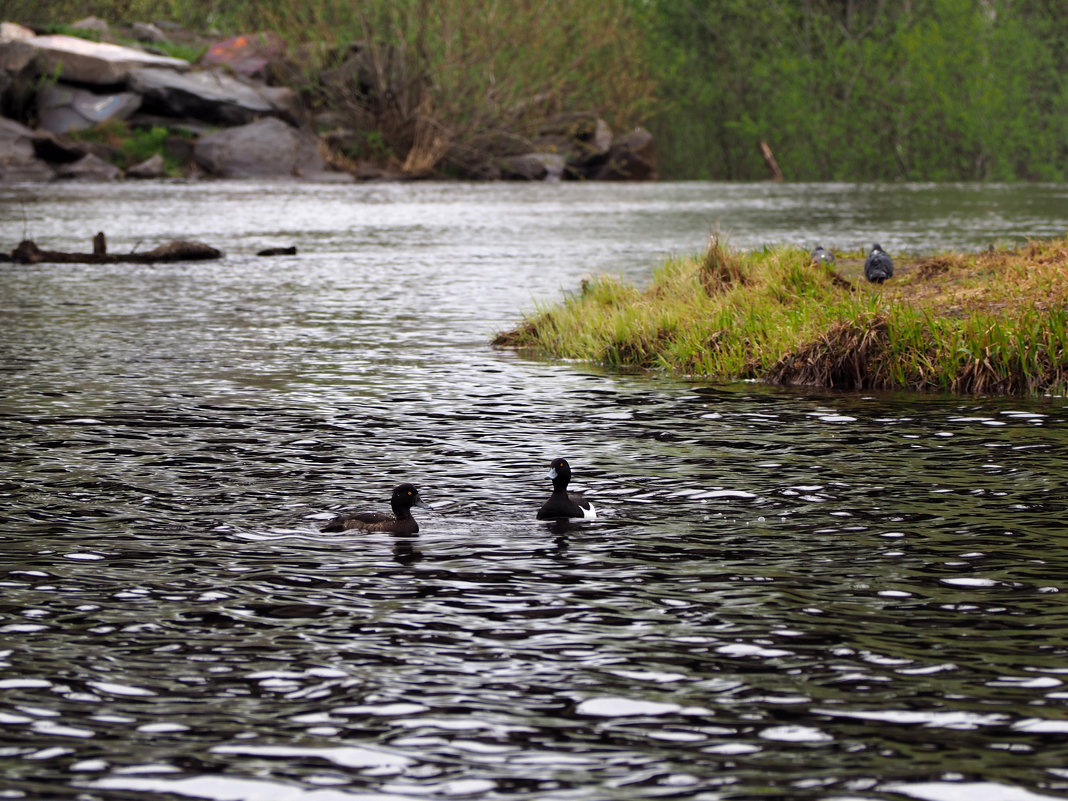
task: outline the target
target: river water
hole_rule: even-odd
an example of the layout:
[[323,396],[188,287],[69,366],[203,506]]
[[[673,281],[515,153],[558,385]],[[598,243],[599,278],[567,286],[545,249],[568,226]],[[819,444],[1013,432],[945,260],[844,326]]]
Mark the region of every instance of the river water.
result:
[[[542,361],[488,347],[490,336],[597,271],[644,280],[667,254],[697,252],[716,225],[739,248],[775,242],[921,252],[1064,235],[1068,186],[542,185],[154,184],[0,187],[0,248],[29,236],[48,249],[87,250],[93,233],[106,231],[112,252],[149,248],[168,238],[198,238],[227,252],[222,261],[162,266],[0,265],[0,798],[363,801],[370,799],[929,799],[933,801],[1024,801],[1068,797],[1068,409],[1064,400],[844,394],[707,384]],[[414,481],[434,511],[417,510],[418,537],[318,533],[319,524],[341,508],[385,508],[393,485]],[[566,455],[601,519],[567,527],[536,522],[550,459]],[[256,258],[259,248],[296,244],[297,256]]]

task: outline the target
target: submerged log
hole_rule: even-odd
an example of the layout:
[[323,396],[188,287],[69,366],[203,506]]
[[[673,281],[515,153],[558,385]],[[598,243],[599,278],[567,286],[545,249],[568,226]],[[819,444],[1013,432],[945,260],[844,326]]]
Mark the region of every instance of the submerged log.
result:
[[11,261],[25,264],[48,263],[80,263],[101,264],[124,263],[140,263],[144,264],[215,259],[222,257],[222,252],[215,248],[200,242],[192,241],[176,240],[164,243],[151,250],[139,253],[117,254],[107,254],[104,236],[101,232],[94,239],[94,253],[76,253],[42,250],[31,240],[23,240],[11,253]]

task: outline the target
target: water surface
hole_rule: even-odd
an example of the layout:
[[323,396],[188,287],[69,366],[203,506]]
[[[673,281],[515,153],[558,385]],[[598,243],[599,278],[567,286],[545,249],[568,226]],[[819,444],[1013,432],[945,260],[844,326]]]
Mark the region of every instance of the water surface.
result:
[[[77,250],[103,229],[116,252],[176,237],[201,239],[227,252],[219,262],[165,266],[0,265],[0,791],[6,799],[412,799],[1037,799],[1068,797],[1068,529],[1064,526],[1068,415],[1064,401],[789,392],[748,385],[721,387],[533,360],[488,348],[488,338],[530,308],[576,286],[584,272],[614,271],[642,281],[667,253],[697,251],[716,222],[743,248],[779,241],[858,247],[878,237],[888,249],[976,248],[1063,233],[1068,200],[1065,187],[440,185],[324,186],[217,183],[0,188],[0,233],[5,250],[26,233],[48,248]],[[433,506],[416,538],[318,534],[317,525],[341,508],[384,507],[394,483],[413,480]],[[566,454],[602,518],[570,527],[535,522],[550,458]],[[298,256],[258,260],[256,249],[291,243]]]

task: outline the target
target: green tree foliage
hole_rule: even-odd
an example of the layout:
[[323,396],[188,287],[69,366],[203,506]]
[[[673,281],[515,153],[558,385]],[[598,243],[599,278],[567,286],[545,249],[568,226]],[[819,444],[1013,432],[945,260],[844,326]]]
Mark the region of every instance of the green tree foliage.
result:
[[1064,179],[1068,172],[1068,19],[1059,0],[650,0],[641,4],[649,58],[664,105],[653,126],[658,138],[662,174],[672,177],[758,180],[768,174],[756,144],[763,139],[770,144],[786,177],[793,180],[961,180]]

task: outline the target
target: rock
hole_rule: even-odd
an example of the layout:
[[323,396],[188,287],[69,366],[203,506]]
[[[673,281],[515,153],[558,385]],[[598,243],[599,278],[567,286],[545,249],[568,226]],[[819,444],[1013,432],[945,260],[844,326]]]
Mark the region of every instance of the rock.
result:
[[566,161],[564,156],[556,153],[529,153],[518,156],[507,157],[501,160],[500,167],[500,177],[509,180],[544,180],[549,181],[562,180],[566,167]]
[[57,176],[64,179],[92,181],[107,181],[119,179],[122,174],[121,170],[93,153],[89,153],[79,160],[70,164],[60,166],[56,171]]
[[55,178],[55,173],[51,167],[37,157],[33,143],[34,135],[30,129],[12,120],[0,117],[0,182],[31,181],[46,181]]
[[22,40],[14,40],[10,41],[0,41],[0,74],[12,77],[25,73],[29,73],[29,77],[36,77],[36,70],[34,66],[36,51]]
[[259,177],[308,176],[325,173],[327,164],[319,152],[319,139],[312,134],[299,130],[276,118],[268,117],[246,125],[223,130],[201,137],[195,144],[194,155],[197,165],[211,175],[230,178]]
[[103,35],[108,34],[109,30],[108,23],[104,20],[94,16],[90,16],[71,23],[70,27],[75,30],[80,30],[94,32]]
[[579,113],[558,115],[546,120],[539,127],[533,140],[537,152],[560,154],[565,160],[564,178],[590,178],[607,163],[613,141],[612,131],[604,120],[591,114]]
[[126,119],[139,109],[142,101],[139,95],[129,92],[109,94],[95,94],[89,91],[61,84],[43,86],[37,93],[37,110],[40,127],[50,132],[60,134],[75,130],[82,130],[112,119]]
[[284,247],[280,246],[263,249],[255,255],[262,257],[267,257],[287,255],[296,255],[297,251],[296,246],[288,246]]
[[272,32],[243,34],[212,45],[200,58],[199,63],[208,67],[224,67],[232,72],[245,77],[259,76],[264,78],[272,61],[280,59],[286,51],[286,44],[280,35]]
[[597,117],[592,130],[584,130],[574,143],[572,154],[567,160],[567,170],[571,175],[581,177],[588,177],[601,168],[610,159],[610,153],[613,142],[613,134],[606,121]]
[[556,154],[537,154],[547,169],[546,181],[556,181],[561,180],[566,176],[567,164],[565,159],[562,155]]
[[0,22],[0,43],[5,43],[13,41],[25,41],[32,38],[36,35],[33,30],[19,24],[10,22]]
[[38,157],[48,162],[61,164],[74,162],[85,156],[89,151],[85,143],[73,140],[42,129],[33,132],[33,148]]
[[44,73],[58,72],[63,80],[78,84],[114,85],[126,83],[132,69],[148,67],[167,68],[180,71],[189,69],[189,63],[181,59],[154,55],[132,48],[106,43],[99,43],[64,35],[44,35],[22,41],[18,43],[33,48],[40,58]]
[[156,44],[168,42],[166,34],[158,27],[153,23],[134,22],[130,28],[134,36],[138,41]]
[[157,153],[144,161],[132,166],[127,169],[126,174],[129,178],[148,179],[159,178],[163,176],[165,164],[163,156]]
[[298,123],[303,113],[299,97],[290,88],[248,84],[238,80],[221,69],[183,74],[167,69],[148,68],[132,71],[128,87],[143,96],[143,108],[146,113],[164,115],[170,117],[191,117],[223,125],[242,125],[264,115],[279,116],[294,124]]
[[34,37],[33,31],[11,23],[0,23],[0,115],[19,120],[29,119],[32,115],[35,95],[40,81],[35,60],[37,51],[24,42]]
[[599,180],[629,180],[634,181],[657,180],[655,144],[652,136],[646,129],[639,127],[629,133],[618,137],[614,140],[607,159],[590,177]]
[[518,180],[537,181],[544,180],[548,175],[549,171],[541,157],[543,154],[530,153],[521,155],[508,157],[501,159],[500,168],[500,174],[503,179],[510,180]]
[[57,135],[42,129],[33,131],[33,146],[38,157],[52,164],[64,164],[78,161],[86,155],[91,153],[106,161],[111,161],[117,154],[117,148],[102,142],[77,141],[65,136]]
[[610,148],[613,142],[614,137],[610,128],[605,120],[598,118],[595,125],[595,129],[593,135],[587,143],[595,150],[601,152],[607,152]]

